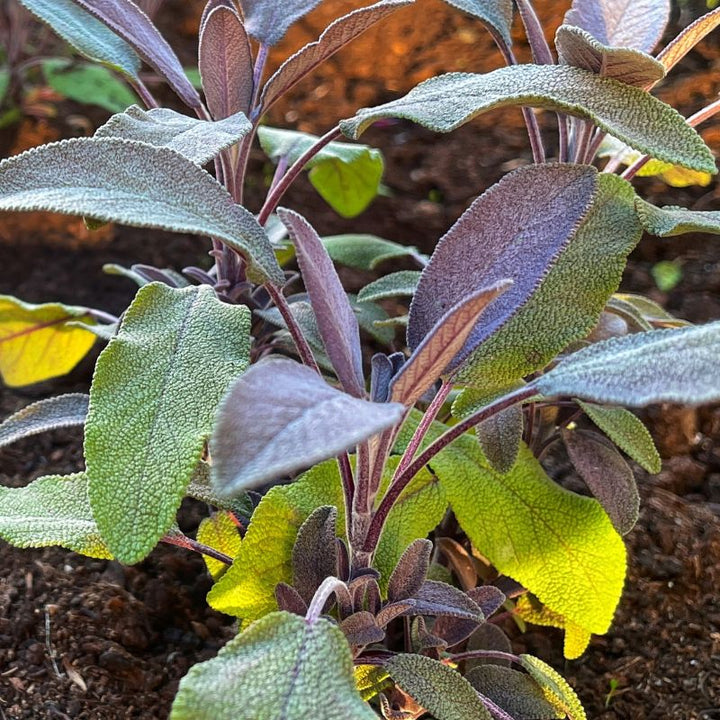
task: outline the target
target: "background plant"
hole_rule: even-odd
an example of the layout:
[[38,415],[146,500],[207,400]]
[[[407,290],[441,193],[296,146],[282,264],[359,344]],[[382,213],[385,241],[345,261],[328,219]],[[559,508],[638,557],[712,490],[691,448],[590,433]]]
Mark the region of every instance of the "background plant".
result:
[[[65,396],[28,407],[1,426],[7,441],[52,427],[84,423],[86,471],[71,476],[41,478],[22,490],[3,489],[3,536],[20,546],[54,544],[131,564],[145,557],[160,540],[199,550],[214,561],[211,605],[242,620],[244,630],[216,659],[193,668],[181,686],[172,716],[375,717],[367,699],[385,715],[452,717],[582,717],[583,710],[565,682],[537,658],[513,655],[500,637],[477,640],[493,611],[527,589],[510,607],[519,618],[564,627],[566,656],[579,656],[593,632],[606,632],[625,580],[625,553],[621,539],[637,518],[638,497],[632,474],[611,441],[648,469],[656,471],[659,459],[642,424],[619,405],[717,401],[717,324],[688,328],[643,298],[615,294],[626,258],[644,229],[662,237],[692,230],[720,231],[719,213],[655,207],[638,198],[627,181],[653,159],[664,174],[678,165],[694,173],[715,173],[714,157],[692,128],[718,111],[717,101],[686,120],[646,92],[701,38],[720,22],[717,11],[704,16],[656,57],[649,56],[664,29],[668,7],[660,2],[636,3],[637,14],[608,32],[616,4],[575,1],[556,37],[557,63],[528,2],[517,2],[536,64],[515,65],[510,39],[511,3],[455,3],[488,26],[509,66],[488,74],[454,73],[431,79],[396,101],[359,112],[319,138],[261,127],[262,114],[313,68],[374,22],[409,2],[385,0],[339,19],[262,83],[267,50],[313,3],[294,4],[281,19],[273,2],[242,7],[220,0],[208,2],[200,28],[199,63],[204,102],[153,25],[134,4],[83,0],[49,5],[24,1],[82,52],[123,74],[149,108],[130,107],[88,137],[40,147],[0,165],[0,208],[82,213],[90,225],[113,221],[211,236],[215,266],[176,272],[147,267],[115,268],[142,286],[121,320],[94,309],[2,300],[0,370],[10,386],[30,383],[68,371],[99,337],[110,342],[99,358],[89,396]],[[322,240],[301,214],[277,208],[287,187],[306,168],[322,194],[347,216],[359,212],[377,190],[383,162],[371,148],[337,142],[341,132],[355,139],[375,120],[404,117],[443,133],[498,105],[546,107],[558,114],[557,162],[547,162],[548,148],[531,111],[523,110],[536,163],[512,173],[477,199],[440,242],[432,257],[363,235]],[[366,379],[359,334],[362,325],[383,342],[375,300],[412,294],[406,325],[410,355],[376,353]],[[451,508],[469,542],[497,569],[494,583],[477,586],[477,576],[459,571],[469,548],[437,540],[456,579],[431,560],[432,547],[425,539]],[[370,267],[380,258],[405,252],[424,268],[383,277],[349,299],[331,260]],[[265,202],[256,215],[242,205],[249,148],[255,135],[278,167]],[[551,481],[537,460],[559,436],[595,499],[573,494]],[[139,75],[140,57],[162,76],[198,119],[160,108]],[[217,508],[193,540],[180,534],[173,520],[185,494]],[[292,484],[270,489],[255,509],[244,491],[312,467]],[[285,296],[294,274],[280,268],[295,255],[305,291]],[[628,164],[621,177],[589,165],[603,146],[612,157],[606,171]],[[573,423],[582,409],[607,437],[578,430]],[[523,674],[497,664],[469,668],[470,661],[491,660],[521,665]],[[280,348],[297,353],[304,366],[288,358],[261,358]],[[242,540],[236,522],[251,520]],[[214,160],[215,179],[200,167]],[[97,18],[91,40],[83,30]]]

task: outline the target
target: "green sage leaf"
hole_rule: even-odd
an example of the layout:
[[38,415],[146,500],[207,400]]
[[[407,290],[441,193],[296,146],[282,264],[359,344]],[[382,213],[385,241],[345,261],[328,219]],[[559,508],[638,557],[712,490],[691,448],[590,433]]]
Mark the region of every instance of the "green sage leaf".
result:
[[361,289],[356,297],[360,301],[375,301],[394,297],[405,296],[412,296],[415,292],[421,276],[421,272],[417,271],[398,271],[382,277],[377,280],[372,282]]
[[432,78],[419,85],[402,98],[377,107],[360,110],[355,117],[341,122],[341,128],[347,136],[356,139],[375,121],[390,117],[409,119],[437,132],[449,132],[488,110],[509,105],[540,107],[587,119],[637,150],[657,158],[693,169],[713,173],[717,172],[714,157],[700,137],[677,111],[640,89],[573,67],[557,65],[517,65],[496,70],[485,74],[451,73]]
[[692,232],[701,232],[713,234],[720,234],[720,211],[693,211],[674,206],[668,206],[661,208],[654,206],[640,198],[636,198],[636,210],[641,223],[647,232],[658,237],[669,237]]
[[445,0],[446,3],[479,19],[497,33],[509,48],[512,44],[511,28],[513,13],[513,4],[511,0]]
[[119,331],[98,359],[90,393],[90,408],[86,424],[85,451],[93,512],[103,535],[116,558],[130,565],[146,556],[172,524],[186,488],[202,454],[204,444],[211,431],[217,405],[231,382],[248,366],[250,347],[250,314],[246,307],[222,304],[208,285],[177,290],[157,282],[141,288],[125,315]]
[[234,203],[227,191],[209,174],[173,150],[153,147],[145,143],[114,138],[78,138],[41,146],[0,162],[0,210],[31,211],[42,210],[73,215],[83,215],[95,220],[217,237],[244,255],[249,260],[251,280],[283,284],[284,276],[275,259],[274,252],[264,231],[250,212]]
[[555,670],[545,663],[532,655],[524,654],[520,656],[522,665],[536,682],[542,687],[549,702],[566,715],[569,720],[587,720],[587,716],[576,694],[565,680]]
[[287,612],[275,612],[259,620],[227,644],[214,659],[195,665],[182,680],[170,714],[170,720],[216,720],[220,718],[261,718],[265,720],[307,720],[312,717],[327,720],[377,720],[377,716],[362,699],[355,685],[352,656],[347,642],[341,630],[331,621],[321,618],[313,623]]
[[84,472],[66,476],[47,476],[39,478],[25,487],[19,488],[0,487],[0,537],[14,545],[22,548],[58,545],[91,557],[104,558],[112,557],[101,536],[92,514],[88,497],[88,481]]

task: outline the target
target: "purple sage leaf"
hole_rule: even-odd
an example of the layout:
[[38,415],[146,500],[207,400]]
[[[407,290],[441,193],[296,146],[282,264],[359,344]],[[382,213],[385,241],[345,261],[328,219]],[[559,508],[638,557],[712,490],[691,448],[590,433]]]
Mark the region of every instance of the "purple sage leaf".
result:
[[242,20],[234,8],[223,5],[219,5],[210,11],[202,24],[199,45],[199,69],[208,108],[212,117],[217,121],[241,111],[247,114],[251,105],[253,90],[253,64],[251,48]]
[[147,15],[131,0],[73,0],[104,23],[132,46],[158,73],[164,77],[183,102],[190,107],[197,108],[202,104],[199,95],[188,79],[177,56]]
[[424,539],[418,539],[409,545],[398,562],[390,577],[388,585],[388,599],[392,602],[404,600],[413,596],[419,591],[425,581],[430,562],[430,558],[433,547],[431,541]]
[[337,565],[335,538],[336,534],[337,508],[329,506],[323,506],[316,509],[305,521],[299,530],[292,553],[293,583],[295,588],[306,603],[310,603],[317,589],[326,578],[334,575]]
[[438,617],[447,616],[472,620],[479,624],[484,622],[485,618],[480,608],[466,593],[456,587],[437,581],[426,581],[412,598],[402,600],[398,604],[406,604],[410,606],[402,615],[425,615]]
[[278,215],[287,228],[296,250],[297,259],[325,348],[340,381],[346,391],[357,398],[365,396],[362,366],[362,355],[358,322],[332,262],[319,236],[308,222],[299,214],[280,207]]
[[478,318],[493,300],[509,290],[513,282],[501,279],[496,282],[462,298],[446,313],[437,322],[417,346],[412,355],[392,382],[391,389],[391,399],[409,407],[413,406],[448,368],[457,367],[474,348],[474,345],[466,346],[466,341],[475,328]]
[[286,611],[304,617],[307,612],[308,608],[306,603],[295,588],[281,581],[275,588],[275,596],[278,606],[281,611]]
[[384,641],[385,636],[385,632],[377,623],[374,615],[366,611],[359,611],[348,617],[340,624],[340,628],[345,635],[348,642],[351,646],[360,647]]
[[375,403],[355,398],[332,387],[313,371],[291,360],[276,357],[267,359],[253,366],[236,381],[222,403],[211,442],[213,462],[213,483],[219,494],[229,495],[297,471],[334,456],[377,433],[399,422],[404,412],[403,405],[388,403]]
[[648,53],[652,51],[662,36],[670,16],[670,0],[573,0],[572,7],[565,15],[565,23],[579,27],[588,32],[604,45],[637,49]]
[[596,170],[586,166],[552,164],[528,166],[508,175],[478,198],[440,241],[422,276],[411,305],[408,329],[408,344],[415,350],[447,311],[479,288],[486,288],[506,278],[512,279],[514,285],[483,313],[461,351],[462,358],[498,330],[527,302],[562,250],[571,239],[591,204],[596,191]]
[[264,113],[280,97],[303,78],[344,46],[359,36],[373,25],[400,7],[411,4],[415,0],[381,0],[373,5],[355,10],[331,23],[324,31],[317,41],[308,44],[285,61],[266,83],[261,98],[261,103]]
[[596,499],[600,502],[617,531],[622,535],[628,534],[638,520],[640,500],[637,487],[632,470],[612,444],[595,433],[579,430],[564,430],[562,435],[570,460]]

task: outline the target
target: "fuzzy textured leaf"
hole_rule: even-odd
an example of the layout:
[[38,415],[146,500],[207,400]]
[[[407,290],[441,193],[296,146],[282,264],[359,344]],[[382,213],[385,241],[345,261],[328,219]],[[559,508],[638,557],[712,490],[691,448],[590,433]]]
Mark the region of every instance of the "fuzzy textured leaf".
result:
[[214,659],[195,665],[182,680],[170,714],[170,720],[216,720],[220,718],[261,718],[265,720],[306,720],[311,717],[326,720],[377,720],[377,716],[362,699],[355,686],[352,656],[343,632],[332,622],[321,618],[314,623],[307,623],[304,618],[285,612],[275,612],[258,621],[227,644]]
[[[299,528],[316,508],[326,505],[343,508],[343,496],[337,461],[331,460],[314,467],[290,485],[274,487],[263,497],[255,511],[234,563],[208,594],[208,603],[218,611],[241,618],[248,624],[277,609],[275,587],[282,582],[293,584],[292,553]],[[344,514],[338,516],[337,531],[341,537],[345,532]]]
[[293,586],[307,605],[309,605],[316,591],[327,577],[335,576],[337,569],[337,554],[335,545],[337,518],[337,508],[332,506],[321,506],[312,512],[299,529],[292,553],[293,575]]
[[720,400],[720,321],[706,325],[650,331],[607,340],[576,352],[533,383],[546,397],[567,395],[601,403],[612,403],[638,407],[653,403],[668,402],[696,405]]
[[410,246],[406,246],[371,235],[363,234],[345,234],[333,236],[327,236],[323,238],[323,242],[333,261],[351,267],[362,270],[373,270],[381,263],[385,261],[403,257],[412,257],[418,253],[417,248]]
[[201,120],[180,114],[168,108],[158,108],[146,110],[134,105],[119,114],[115,115],[106,123],[96,130],[94,137],[115,137],[144,142],[156,147],[166,147],[182,155],[197,165],[204,165],[223,150],[233,145],[250,132],[252,126],[243,113],[239,112],[231,116],[215,122]]
[[403,406],[395,403],[373,403],[353,397],[334,388],[313,371],[291,360],[275,357],[255,364],[234,385],[224,400],[217,419],[211,443],[215,487],[222,494],[228,495],[299,470],[336,455],[399,421],[403,413]]
[[386,669],[394,681],[407,693],[438,720],[492,720],[492,717],[481,701],[477,693],[466,679],[455,670],[440,662],[424,656],[411,654],[398,654],[385,664]]
[[122,112],[130,105],[137,102],[137,98],[127,85],[107,68],[101,65],[81,63],[76,64],[64,59],[53,58],[42,62],[42,68],[46,81],[52,89],[70,99],[86,104],[99,106],[113,113]]
[[0,448],[24,438],[54,429],[80,426],[84,424],[87,413],[89,396],[81,393],[71,393],[38,401],[23,408],[3,421],[0,425]]
[[317,41],[308,44],[286,60],[265,84],[261,97],[262,112],[267,112],[277,99],[293,87],[303,78],[339,50],[364,32],[373,25],[401,7],[412,4],[415,0],[383,0],[367,7],[357,9],[332,22],[323,32]]
[[720,7],[700,17],[687,27],[671,42],[667,45],[657,57],[658,61],[662,63],[668,71],[673,67],[708,34],[720,25]]
[[318,5],[322,0],[290,0],[284,3],[279,3],[275,0],[239,0],[248,33],[264,45],[273,46],[281,40],[290,26]]
[[280,208],[278,215],[287,228],[295,248],[299,268],[314,312],[317,325],[326,352],[344,389],[357,398],[363,397],[365,393],[359,327],[358,322],[331,259],[318,234],[305,218],[293,211]]
[[462,382],[487,388],[502,388],[516,382],[522,377],[543,367],[572,342],[583,339],[595,327],[608,299],[619,285],[627,256],[641,238],[641,228],[633,207],[634,191],[628,183],[614,175],[598,173],[596,193],[589,210],[570,240],[528,301],[502,329],[479,346],[461,369],[457,378]]
[[597,172],[589,167],[556,164],[528,166],[508,175],[478,198],[440,241],[422,275],[411,305],[408,329],[408,344],[414,351],[446,313],[476,289],[489,287],[507,278],[514,284],[483,315],[466,341],[461,354],[463,358],[500,329],[529,299],[564,246],[570,241],[588,210],[597,191]]
[[506,473],[511,469],[517,458],[523,431],[523,415],[522,408],[518,406],[513,406],[498,413],[476,427],[476,435],[485,456],[493,468],[502,474]]
[[506,667],[490,664],[474,668],[467,673],[466,678],[473,688],[496,704],[506,712],[515,720],[550,720],[555,718],[564,717],[546,699],[541,689],[528,675]]
[[496,70],[486,74],[448,73],[423,82],[402,98],[374,108],[360,110],[355,117],[341,122],[341,128],[346,135],[355,139],[375,121],[391,117],[409,119],[437,132],[448,132],[491,109],[511,105],[540,107],[587,119],[637,150],[662,160],[693,169],[713,173],[717,172],[713,155],[700,137],[677,111],[640,89],[629,86],[610,78],[604,78],[582,69],[559,65],[517,65]]
[[[354,217],[364,210],[377,194],[384,169],[384,161],[381,152],[368,146],[347,143],[331,142],[313,157],[304,168],[309,171],[310,182],[329,205],[343,217]],[[265,152],[274,160],[284,156],[290,164],[298,159],[320,139],[316,136],[296,131],[264,127],[259,127],[258,137]]]
[[69,373],[94,345],[97,337],[81,325],[93,326],[95,322],[86,308],[52,303],[37,305],[26,303],[10,296],[0,296],[0,374],[5,384],[13,388],[31,384]]
[[89,217],[100,221],[213,236],[220,239],[247,257],[252,276],[262,282],[270,280],[277,284],[284,284],[284,276],[275,259],[274,252],[264,231],[250,212],[235,204],[225,189],[205,171],[169,148],[155,148],[145,143],[114,138],[76,138],[35,148],[0,163],[0,210],[31,211],[42,210]]
[[[239,551],[241,540],[239,530],[231,514],[226,511],[220,511],[202,520],[197,531],[197,541],[227,555],[231,558],[235,557]],[[211,557],[202,555],[212,579],[217,580],[228,570],[228,565]]]
[[569,430],[565,429],[562,435],[570,460],[594,496],[604,508],[616,529],[621,535],[625,535],[634,527],[639,515],[640,498],[632,471],[614,446],[601,436],[582,430]]
[[72,0],[85,9],[127,42],[162,76],[167,80],[169,84],[186,105],[193,108],[200,107],[202,103],[197,92],[188,79],[179,60],[170,46],[145,13],[131,0]]
[[411,543],[402,554],[389,579],[388,586],[388,599],[393,602],[411,597],[420,589],[424,582],[429,568],[431,555],[433,548],[432,543],[428,540],[419,538]]
[[250,357],[250,314],[247,308],[221,303],[209,285],[175,290],[156,282],[141,288],[124,317],[119,331],[98,359],[90,393],[90,405],[85,434],[85,452],[93,513],[113,555],[128,565],[144,558],[172,524],[186,488],[199,461],[206,438],[210,434],[217,405],[233,379],[246,369]]
[[32,14],[47,24],[82,55],[91,60],[116,68],[131,78],[137,78],[141,65],[141,60],[132,47],[103,23],[78,6],[73,0],[19,0]]
[[524,654],[520,656],[522,665],[542,688],[548,701],[556,707],[559,711],[564,712],[569,720],[587,720],[586,714],[576,694],[564,679],[554,669],[534,656]]
[[583,29],[570,25],[562,25],[556,32],[555,44],[560,58],[565,64],[585,69],[604,77],[610,77],[629,85],[644,88],[655,84],[665,77],[665,67],[650,55],[641,51],[623,47],[612,47],[604,45]]
[[496,298],[509,290],[512,285],[512,280],[501,280],[493,284],[466,295],[443,315],[417,345],[413,353],[394,378],[390,386],[390,399],[402,403],[407,407],[412,407],[434,384],[438,379],[450,369],[463,361],[466,355],[473,347],[466,347],[466,341],[474,331],[479,315],[483,315],[485,310]]
[[101,536],[92,514],[88,498],[88,481],[84,472],[66,476],[47,476],[39,478],[25,487],[19,488],[0,487],[0,537],[14,545],[22,548],[58,545],[91,557],[104,558],[112,557]]
[[253,64],[252,53],[248,37],[241,19],[233,7],[221,5],[213,9],[206,17],[200,32],[198,64],[207,105],[212,117],[217,120],[229,117],[239,112],[248,113],[252,102],[253,86]]
[[513,5],[512,0],[445,0],[446,3],[479,19],[497,33],[509,48],[512,44],[511,28],[513,15]]
[[644,228],[648,233],[660,237],[670,237],[692,232],[700,232],[714,234],[720,234],[720,211],[692,211],[681,207],[671,206],[659,208],[648,203],[640,198],[636,198],[636,205],[637,214]]
[[648,53],[652,51],[661,38],[670,16],[670,0],[573,0],[572,7],[565,16],[565,23],[577,26],[589,33],[602,43],[609,46],[637,49]]
[[384,276],[370,283],[361,289],[357,295],[358,301],[375,301],[390,298],[404,296],[412,296],[415,292],[421,277],[421,271],[398,271]]
[[652,474],[659,473],[662,465],[660,456],[650,434],[645,426],[632,412],[620,407],[604,407],[600,405],[578,401],[578,404],[593,422],[620,448],[647,471]]
[[[492,562],[498,570],[523,584],[549,606],[590,631],[602,633],[607,631],[620,596],[625,576],[625,547],[598,501],[566,491],[551,480],[526,446],[521,446],[517,462],[508,474],[502,475],[490,468],[477,443],[468,437],[459,439],[432,459],[430,466],[437,476],[461,526],[478,550]],[[573,584],[573,593],[567,593],[568,582]],[[502,516],[503,523],[496,522]]]

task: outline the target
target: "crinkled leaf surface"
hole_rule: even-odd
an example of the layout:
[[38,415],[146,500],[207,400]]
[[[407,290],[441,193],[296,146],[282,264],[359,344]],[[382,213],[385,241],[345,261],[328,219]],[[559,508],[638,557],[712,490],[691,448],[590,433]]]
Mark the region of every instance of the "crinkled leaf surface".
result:
[[583,29],[570,25],[562,25],[556,32],[555,42],[559,57],[566,64],[585,69],[604,77],[610,77],[629,85],[644,88],[655,84],[665,76],[665,67],[650,55],[641,51],[623,47],[612,47],[604,45]]
[[[379,581],[382,592],[386,592],[390,576],[398,561],[410,543],[417,539],[426,537],[441,521],[447,508],[447,501],[436,477],[424,468],[413,479],[401,494],[389,514],[380,539],[373,561],[373,567],[377,568],[381,574]],[[383,494],[400,460],[396,455],[388,459],[379,497]]]
[[536,598],[525,594],[518,599],[514,612],[516,616],[529,623],[544,626],[555,627],[565,631],[563,653],[566,659],[575,659],[580,657],[587,648],[591,639],[591,633],[579,626],[573,623],[563,616],[538,602]]
[[357,9],[334,21],[326,28],[317,41],[307,44],[284,62],[265,84],[261,97],[262,112],[266,112],[275,101],[309,73],[343,47],[363,33],[367,29],[399,8],[410,4],[415,0],[381,0],[372,5]]
[[198,165],[203,165],[223,150],[235,144],[251,130],[252,126],[243,113],[239,112],[229,117],[214,122],[201,120],[180,114],[168,108],[158,108],[146,110],[133,105],[120,114],[115,115],[106,123],[96,130],[94,137],[116,137],[144,142],[157,147],[167,147],[177,152]]
[[337,521],[337,508],[333,506],[321,506],[310,514],[299,529],[293,549],[292,557],[293,571],[293,586],[307,606],[311,602],[316,591],[325,579],[337,574],[337,554],[335,544]]
[[75,63],[65,59],[52,58],[43,62],[42,67],[46,81],[52,89],[70,99],[86,104],[99,106],[113,113],[122,112],[130,105],[137,102],[137,96],[121,80],[106,67],[97,64]]
[[720,234],[720,211],[692,211],[681,207],[669,206],[659,208],[637,197],[636,202],[636,209],[641,222],[646,231],[653,235],[661,237],[669,237],[692,232],[701,232],[713,234]]
[[429,568],[431,555],[433,549],[432,542],[421,538],[415,540],[406,548],[397,564],[393,570],[388,583],[388,599],[393,602],[411,597],[420,589],[424,582]]
[[78,138],[37,147],[0,163],[0,210],[42,210],[89,217],[101,221],[213,236],[219,238],[248,258],[252,276],[262,282],[269,280],[281,285],[285,278],[276,261],[273,250],[263,230],[251,213],[235,203],[225,189],[205,171],[169,148],[155,148],[145,143],[115,138]]
[[491,720],[492,717],[481,701],[477,693],[466,679],[455,670],[440,662],[424,656],[406,653],[397,655],[384,665],[392,679],[407,693],[438,720]]
[[512,0],[445,0],[448,4],[477,18],[497,32],[509,48],[512,44],[511,30],[513,11],[513,5]]
[[344,234],[324,237],[323,241],[328,252],[334,261],[347,266],[363,270],[373,270],[384,261],[402,257],[412,257],[418,254],[417,248],[410,246],[406,246],[371,235],[363,234]]
[[606,407],[592,403],[577,401],[579,405],[592,421],[620,448],[648,472],[654,474],[661,471],[661,459],[650,434],[645,426],[632,412],[620,407]]
[[559,715],[556,709],[545,698],[541,689],[527,674],[499,665],[488,664],[474,668],[467,673],[466,677],[475,690],[495,703],[516,720],[548,720],[564,716]]
[[576,694],[560,674],[544,662],[531,655],[524,654],[520,656],[522,665],[542,688],[549,702],[566,714],[568,720],[587,720],[586,714]]
[[476,433],[485,457],[494,469],[503,474],[509,471],[515,462],[518,454],[523,431],[523,415],[522,408],[518,406],[513,406],[496,414],[476,427]]
[[362,699],[355,686],[352,657],[344,634],[333,622],[321,618],[311,624],[303,618],[286,612],[275,612],[258,621],[226,645],[214,659],[194,666],[181,682],[170,716],[170,720],[215,720],[222,718],[277,720],[307,720],[311,717],[326,720],[377,720],[377,716]]
[[[343,217],[354,217],[364,210],[377,194],[384,169],[382,152],[364,145],[332,142],[327,145],[306,165],[311,183],[326,202]],[[265,127],[259,127],[258,134],[262,147],[271,158],[286,157],[291,164],[320,139],[302,132]]]
[[650,53],[662,37],[670,15],[670,0],[573,0],[572,6],[565,17],[565,23],[582,28],[605,45],[637,49]]
[[40,547],[58,545],[88,556],[107,559],[112,557],[101,536],[92,514],[88,497],[88,482],[85,473],[77,473],[66,476],[47,476],[39,478],[25,487],[19,488],[0,487],[0,537],[18,547]]
[[374,403],[354,397],[334,388],[315,372],[291,360],[275,357],[253,365],[234,385],[224,400],[218,416],[211,443],[211,450],[214,461],[213,473],[215,487],[223,494],[230,494],[294,472],[336,455],[399,421],[403,413],[403,406],[396,403]]
[[[240,550],[241,538],[238,527],[230,513],[226,511],[220,511],[202,520],[197,531],[197,538],[199,542],[223,553],[231,558],[235,557]],[[226,564],[207,555],[202,555],[212,579],[217,581],[228,568]]]
[[211,431],[217,405],[230,384],[248,366],[250,347],[250,314],[247,308],[221,303],[209,285],[175,290],[157,282],[141,288],[125,315],[119,331],[98,359],[90,393],[90,405],[85,434],[85,452],[93,513],[112,553],[122,562],[131,564],[146,556],[172,524],[186,488],[202,454],[204,443]]
[[666,46],[658,56],[658,59],[668,71],[673,67],[698,43],[708,34],[720,25],[720,7],[700,17],[687,27],[671,42]]
[[384,276],[375,281],[371,282],[360,290],[357,297],[359,301],[374,301],[393,297],[408,296],[412,296],[415,292],[420,279],[421,271],[398,271]]
[[650,331],[607,340],[576,352],[533,383],[544,396],[567,395],[602,403],[614,403],[638,407],[653,403],[670,402],[697,405],[720,400],[720,321],[706,325]]
[[280,4],[275,0],[239,0],[242,10],[247,31],[262,44],[270,46],[277,44],[285,34],[289,27],[319,4],[321,0],[289,0]]
[[97,61],[118,69],[129,77],[136,78],[142,62],[131,46],[104,24],[77,5],[73,0],[19,0],[34,15],[52,27],[54,31],[70,44],[81,54],[91,60]]
[[371,699],[388,687],[391,683],[388,673],[382,666],[366,665],[356,665],[354,671],[356,686],[363,699],[367,701]]
[[464,346],[461,354],[463,358],[504,325],[527,301],[565,245],[569,242],[592,202],[597,190],[597,172],[589,167],[554,164],[528,166],[508,175],[478,198],[440,241],[423,273],[412,302],[408,327],[408,344],[415,351],[431,330],[450,309],[474,291],[493,285],[507,278],[514,284],[485,312]]
[[[298,531],[302,524],[315,509],[324,505],[343,507],[342,487],[336,460],[330,460],[313,468],[290,485],[274,487],[263,498],[255,511],[234,563],[209,593],[208,602],[216,610],[242,618],[246,624],[276,610],[275,588],[279,582],[293,583],[292,553]],[[345,533],[344,513],[339,513],[337,530],[339,537]]]
[[342,132],[355,139],[375,121],[391,117],[409,119],[437,132],[449,132],[480,114],[494,108],[512,105],[540,107],[587,119],[637,150],[657,158],[693,169],[712,173],[716,172],[714,157],[700,137],[677,111],[640,89],[578,68],[559,65],[517,65],[496,70],[487,74],[449,73],[423,82],[402,98],[374,108],[360,110],[355,117],[341,122]]
[[94,334],[80,325],[94,326],[95,322],[86,308],[69,306],[53,303],[36,305],[24,302],[10,296],[0,296],[0,375],[7,386],[15,387],[27,385],[68,373],[91,349],[96,339]]
[[85,394],[77,393],[71,393],[38,401],[23,408],[3,421],[0,425],[0,448],[23,438],[58,428],[65,428],[83,425],[87,414],[89,397]]
[[252,52],[247,34],[241,19],[234,7],[220,5],[210,11],[202,25],[199,43],[199,58],[198,65],[207,104],[212,117],[217,120],[231,116],[238,112],[249,113],[253,91],[253,65]]
[[597,434],[578,429],[572,430],[565,429],[562,435],[570,460],[594,496],[604,508],[616,529],[621,535],[625,535],[634,527],[639,515],[640,498],[632,470],[612,444]]
[[487,388],[502,388],[543,367],[572,342],[583,339],[595,327],[608,299],[619,285],[627,256],[641,238],[641,229],[633,207],[634,191],[628,183],[614,175],[600,173],[597,177],[597,190],[588,212],[528,301],[498,332],[480,344],[461,369],[458,377],[461,381]]
[[[430,464],[461,526],[478,550],[492,562],[498,570],[520,582],[550,607],[590,631],[602,633],[607,631],[620,596],[625,576],[625,549],[621,539],[597,501],[565,490],[551,480],[525,445],[521,446],[517,462],[507,474],[501,475],[490,468],[477,443],[469,437],[459,439],[432,459]],[[567,593],[568,584],[573,585],[573,593]]]
[[354,397],[363,397],[365,392],[359,329],[357,318],[348,299],[332,261],[318,234],[305,218],[295,212],[281,208],[278,215],[287,228],[296,250],[296,257],[315,317],[318,329],[326,352],[344,389]]
[[165,79],[187,106],[196,108],[201,106],[201,101],[197,92],[188,79],[179,60],[170,46],[145,13],[131,0],[74,0],[75,4],[81,6],[126,41]]

